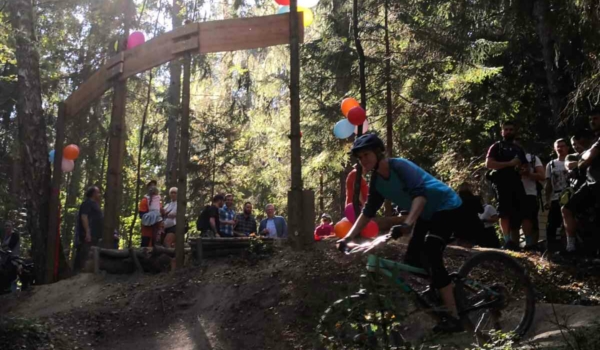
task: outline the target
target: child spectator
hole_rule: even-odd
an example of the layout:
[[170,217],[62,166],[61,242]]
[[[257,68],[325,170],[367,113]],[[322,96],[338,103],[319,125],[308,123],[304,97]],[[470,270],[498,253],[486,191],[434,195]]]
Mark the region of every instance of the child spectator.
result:
[[315,241],[319,241],[327,237],[334,236],[334,228],[331,224],[332,220],[330,215],[329,215],[325,213],[321,216],[321,221],[322,223],[315,229],[314,233],[314,237]]

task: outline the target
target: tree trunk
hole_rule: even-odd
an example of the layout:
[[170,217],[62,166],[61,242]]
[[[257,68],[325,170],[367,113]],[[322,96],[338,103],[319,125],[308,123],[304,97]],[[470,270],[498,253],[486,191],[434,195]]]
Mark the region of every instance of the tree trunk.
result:
[[323,172],[320,173],[319,188],[319,208],[321,215],[323,214],[325,210],[324,205],[324,176]]
[[[168,140],[166,176],[166,180],[167,192],[170,187],[175,186],[177,181],[177,145],[178,127],[180,112],[181,80],[181,74],[182,70],[181,61],[177,59],[169,62],[170,84],[168,92],[168,109],[167,107],[168,119],[167,125],[168,133]],[[180,13],[181,9],[181,5],[180,0],[173,0],[171,13],[173,29],[182,26],[182,21]]]
[[[389,35],[389,24],[388,20],[389,0],[386,0],[384,6],[384,21],[385,35],[384,35],[386,55],[385,56],[385,65],[386,87],[386,151],[389,158],[393,157],[393,131],[392,100],[391,64],[391,55]],[[385,216],[391,216],[392,214],[391,200],[385,200]]]
[[[126,126],[125,116],[126,112],[127,90],[127,79],[115,81],[113,92],[113,104],[110,127],[110,137],[108,157],[108,164],[104,211],[104,228],[102,238],[102,246],[109,248],[113,246],[113,236],[114,230],[119,228],[122,187],[122,172],[123,160],[125,152]],[[122,41],[121,50],[125,48],[130,29],[131,22],[134,16],[135,8],[131,0],[122,0],[125,8],[124,21],[124,36]]]
[[36,22],[32,0],[10,0],[8,4],[15,42],[15,52],[18,70],[18,85],[17,115],[21,153],[23,188],[23,193],[28,214],[27,221],[27,230],[31,235],[33,256],[36,269],[36,280],[40,283],[46,282],[46,268],[53,268],[46,265],[46,240],[49,227],[48,214],[50,194],[50,167],[48,159],[48,142],[46,134],[46,122],[42,108],[39,60],[34,26]]
[[184,59],[183,86],[182,93],[182,107],[181,130],[181,142],[179,152],[178,180],[177,184],[178,190],[177,202],[176,233],[176,268],[179,269],[183,268],[185,259],[184,252],[185,219],[187,207],[187,167],[189,160],[189,153],[188,155],[190,134],[189,130],[190,126],[190,95],[191,73],[191,54],[187,53]]
[[[359,75],[360,87],[361,105],[363,109],[367,110],[366,84],[365,67],[365,56],[361,41],[358,23],[359,19],[358,14],[358,0],[353,0],[353,19],[352,23],[354,40],[358,56],[359,64]],[[362,179],[362,168],[360,164],[357,164],[356,169],[357,170],[354,185],[353,199],[352,200],[356,217],[358,217],[360,213],[360,190]],[[361,123],[358,127],[357,138],[363,134],[363,127]]]
[[558,76],[555,65],[554,44],[552,37],[552,25],[549,17],[550,13],[548,0],[536,0],[533,9],[533,14],[536,21],[536,28],[540,43],[542,47],[542,53],[545,65],[545,69],[547,82],[549,102],[551,107],[553,118],[552,122],[554,126],[558,126],[560,122],[561,101],[559,90]]
[[135,187],[136,194],[135,195],[135,200],[133,204],[133,220],[129,229],[128,242],[128,248],[132,248],[132,237],[135,224],[136,226],[137,216],[138,218],[137,211],[138,213],[137,207],[140,200],[141,167],[142,160],[142,156],[144,140],[144,135],[146,124],[149,106],[151,100],[151,96],[153,77],[152,70],[150,70],[149,77],[148,87],[145,106],[144,109],[140,131],[138,150],[137,167]]

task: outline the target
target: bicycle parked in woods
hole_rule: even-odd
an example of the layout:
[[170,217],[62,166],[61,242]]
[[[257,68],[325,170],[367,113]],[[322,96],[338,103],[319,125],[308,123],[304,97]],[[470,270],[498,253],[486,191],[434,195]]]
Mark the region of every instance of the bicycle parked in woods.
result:
[[[367,265],[367,274],[361,276],[361,287],[359,291],[335,302],[323,314],[317,329],[321,344],[327,349],[408,349],[424,340],[427,334],[422,333],[424,320],[428,319],[432,321],[444,317],[445,311],[435,289],[423,287],[423,281],[430,282],[428,273],[423,269],[381,258],[374,254],[369,254]],[[465,329],[473,334],[479,342],[487,342],[492,331],[500,331],[513,334],[515,338],[522,337],[532,324],[535,311],[535,303],[533,287],[525,271],[519,263],[504,253],[493,251],[486,251],[475,255],[465,262],[456,273],[451,273],[460,321]],[[345,252],[348,254],[367,253],[376,247],[401,236],[401,225],[393,227],[390,233]],[[424,313],[430,317],[421,317]]]

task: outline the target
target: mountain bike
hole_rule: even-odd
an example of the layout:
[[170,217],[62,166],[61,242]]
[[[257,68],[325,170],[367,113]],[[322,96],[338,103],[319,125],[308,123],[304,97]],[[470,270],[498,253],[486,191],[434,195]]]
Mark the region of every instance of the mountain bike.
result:
[[[448,315],[435,289],[429,288],[430,278],[426,270],[369,254],[367,261],[367,273],[361,276],[361,287],[358,292],[335,302],[325,311],[320,320],[317,331],[322,346],[327,349],[410,349],[417,344],[423,343],[430,334],[429,327]],[[475,255],[465,262],[456,273],[451,273],[460,321],[465,331],[472,333],[478,342],[485,343],[490,339],[491,333],[498,331],[509,334],[516,339],[523,336],[531,325],[535,311],[535,301],[533,287],[525,271],[520,264],[506,254],[495,251],[485,251]],[[375,247],[398,237],[393,231],[400,232],[399,226],[395,226],[391,233],[345,253],[350,254],[366,253]]]

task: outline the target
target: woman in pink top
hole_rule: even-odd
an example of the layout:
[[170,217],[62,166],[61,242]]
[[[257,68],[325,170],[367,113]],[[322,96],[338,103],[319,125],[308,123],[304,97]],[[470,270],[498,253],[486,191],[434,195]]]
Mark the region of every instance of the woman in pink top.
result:
[[335,236],[334,232],[334,228],[331,224],[332,220],[330,215],[324,213],[321,217],[321,225],[320,225],[315,229],[314,234],[314,240],[319,241],[326,237]]

